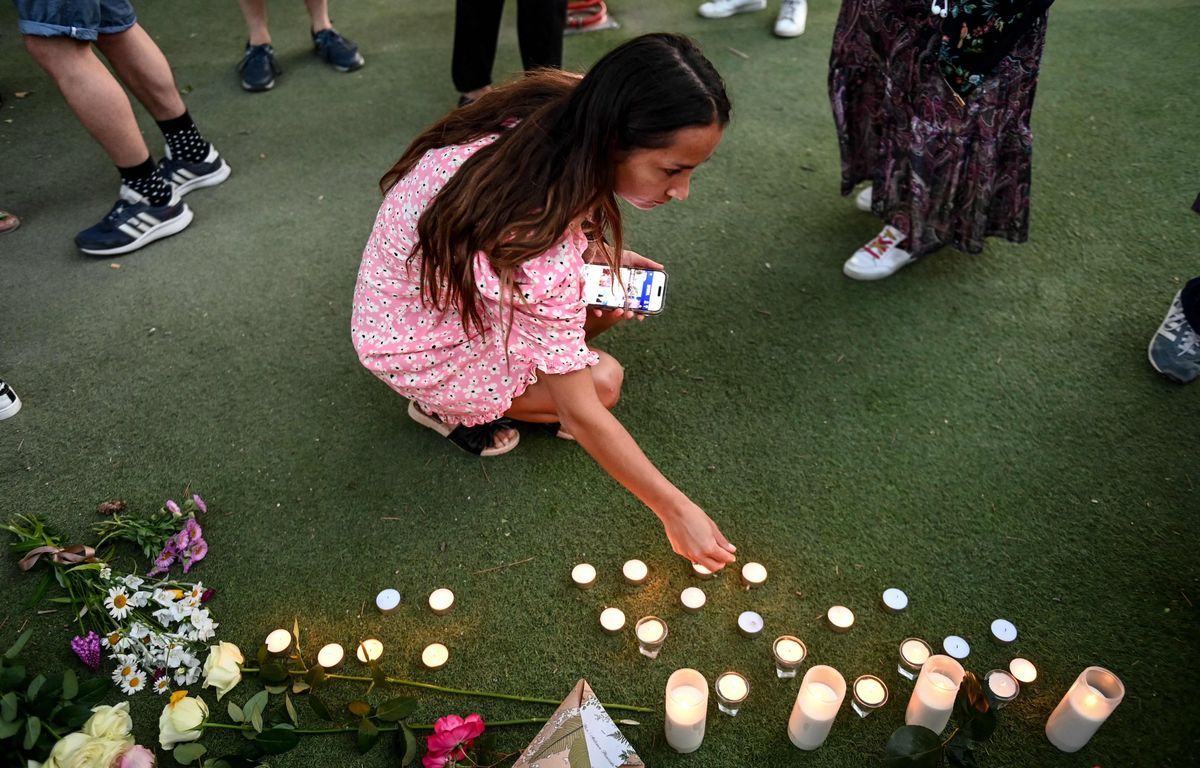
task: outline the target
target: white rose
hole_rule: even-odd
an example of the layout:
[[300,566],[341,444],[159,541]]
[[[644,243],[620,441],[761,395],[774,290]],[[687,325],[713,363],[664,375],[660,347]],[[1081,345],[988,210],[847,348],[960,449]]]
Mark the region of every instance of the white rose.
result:
[[128,710],[128,702],[122,702],[115,706],[97,706],[92,708],[93,714],[81,729],[86,734],[93,737],[104,739],[122,739],[130,734],[132,723]]
[[171,700],[164,708],[159,721],[159,738],[162,749],[169,750],[179,743],[194,741],[200,738],[202,731],[199,727],[210,712],[203,700],[186,696],[186,690],[180,690],[172,694]]
[[76,732],[67,735],[56,743],[48,759],[42,768],[94,768],[98,766],[108,766],[134,742],[132,736],[121,739],[104,739],[94,737],[82,732]]
[[203,685],[207,687],[214,687],[217,691],[218,701],[239,683],[241,678],[241,670],[239,665],[245,661],[243,655],[236,645],[226,642],[221,642],[215,646],[210,646],[210,653],[204,664],[203,670],[204,676]]

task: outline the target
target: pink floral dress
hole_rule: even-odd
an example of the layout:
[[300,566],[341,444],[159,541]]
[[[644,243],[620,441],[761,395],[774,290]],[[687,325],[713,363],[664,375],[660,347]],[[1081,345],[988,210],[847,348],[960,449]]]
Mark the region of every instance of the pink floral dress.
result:
[[579,228],[571,228],[555,246],[522,264],[514,274],[515,289],[521,291],[526,303],[500,300],[500,280],[483,251],[475,255],[476,284],[487,333],[467,335],[456,308],[443,312],[422,303],[420,278],[421,254],[407,263],[418,243],[417,222],[431,201],[466,160],[498,137],[493,134],[463,145],[453,145],[428,151],[386,195],[365,248],[355,288],[351,327],[353,343],[361,363],[393,389],[449,424],[479,425],[499,418],[539,375],[568,373],[598,363],[598,355],[585,344],[582,267],[587,240]]

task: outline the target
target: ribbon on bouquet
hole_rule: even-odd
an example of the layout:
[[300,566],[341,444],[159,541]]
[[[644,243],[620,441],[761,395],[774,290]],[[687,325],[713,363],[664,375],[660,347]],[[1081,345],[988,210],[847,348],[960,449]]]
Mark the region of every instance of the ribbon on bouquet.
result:
[[29,551],[18,563],[18,568],[22,571],[29,571],[43,555],[47,555],[53,563],[60,565],[74,565],[100,562],[96,556],[96,551],[93,547],[79,544],[66,547],[42,546]]

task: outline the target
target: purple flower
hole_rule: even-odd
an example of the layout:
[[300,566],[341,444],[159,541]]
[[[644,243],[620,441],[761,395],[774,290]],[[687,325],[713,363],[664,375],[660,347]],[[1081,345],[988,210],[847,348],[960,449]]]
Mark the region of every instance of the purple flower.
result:
[[181,555],[183,562],[183,572],[187,574],[193,564],[203,559],[207,553],[208,549],[206,541],[202,538],[197,538],[192,543],[190,547],[182,552]]
[[171,512],[172,515],[176,517],[180,516],[182,512],[178,504],[173,500],[167,500],[165,505],[167,510]]
[[206,513],[207,511],[207,506],[205,502],[202,497],[197,494],[193,494],[193,500],[196,505],[200,511]]
[[99,636],[93,631],[89,631],[85,637],[74,637],[70,643],[72,649],[83,663],[94,671],[99,671],[101,664],[101,645]]
[[188,519],[182,529],[172,538],[171,543],[177,551],[181,553],[187,550],[192,546],[194,542],[202,537],[202,530],[198,522],[193,519]]
[[173,542],[169,542],[160,553],[154,562],[154,566],[148,574],[151,577],[157,576],[167,572],[178,556],[178,550],[174,547]]
[[152,678],[152,682],[156,682],[167,674],[165,668],[158,668],[154,670]]

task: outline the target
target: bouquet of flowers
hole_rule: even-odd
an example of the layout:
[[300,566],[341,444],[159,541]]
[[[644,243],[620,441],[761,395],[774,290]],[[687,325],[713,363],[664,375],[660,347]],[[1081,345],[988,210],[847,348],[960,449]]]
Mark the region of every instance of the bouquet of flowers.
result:
[[152,577],[166,573],[175,562],[180,562],[184,574],[188,573],[193,564],[203,559],[209,550],[200,525],[196,518],[196,512],[207,512],[207,505],[201,496],[193,493],[181,505],[170,499],[156,512],[146,517],[124,514],[124,502],[106,502],[100,506],[101,513],[112,513],[112,518],[97,525],[101,545],[111,541],[126,541],[139,547],[147,558],[153,558],[154,566],[147,575]]

